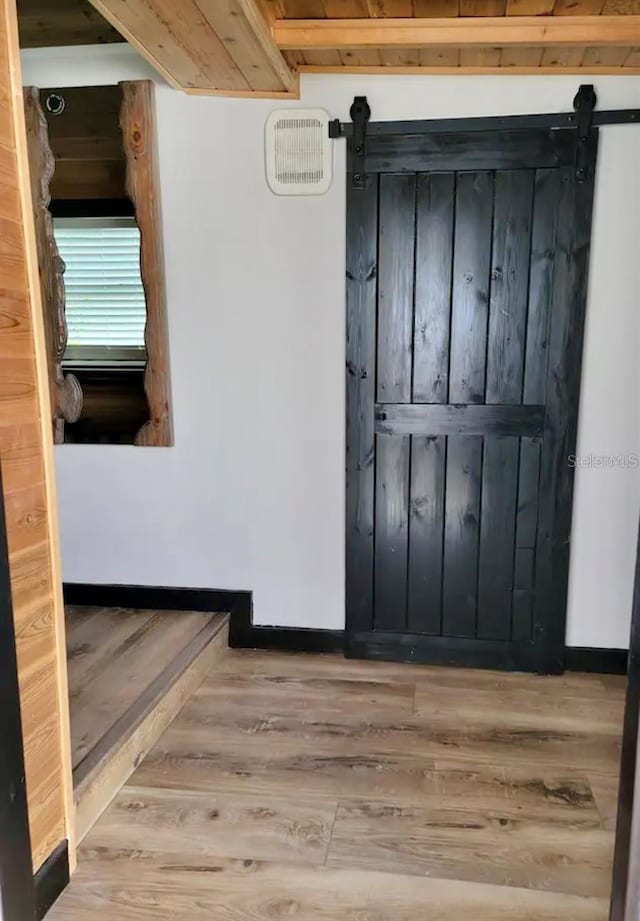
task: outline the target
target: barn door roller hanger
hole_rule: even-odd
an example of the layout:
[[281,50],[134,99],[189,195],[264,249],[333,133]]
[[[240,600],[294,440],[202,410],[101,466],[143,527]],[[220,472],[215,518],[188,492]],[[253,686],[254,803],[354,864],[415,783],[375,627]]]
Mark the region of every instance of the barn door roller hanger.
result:
[[329,136],[334,139],[346,138],[349,143],[351,181],[353,189],[364,189],[366,185],[366,151],[368,138],[400,134],[433,134],[464,131],[511,130],[539,128],[547,128],[551,130],[572,129],[576,131],[576,152],[575,159],[576,181],[581,183],[587,180],[588,145],[592,128],[607,125],[640,123],[640,109],[596,110],[597,97],[593,85],[581,85],[573,103],[573,111],[550,114],[465,118],[452,118],[398,122],[370,122],[371,109],[365,96],[356,96],[350,110],[351,122],[343,122],[336,118],[329,123]]

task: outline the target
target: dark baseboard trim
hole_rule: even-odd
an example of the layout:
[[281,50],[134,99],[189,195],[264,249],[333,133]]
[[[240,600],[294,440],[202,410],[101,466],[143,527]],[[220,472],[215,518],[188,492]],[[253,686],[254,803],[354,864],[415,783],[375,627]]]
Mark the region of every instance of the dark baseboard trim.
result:
[[343,652],[344,646],[344,636],[342,631],[302,628],[283,628],[252,626],[249,631],[244,631],[240,634],[236,633],[233,638],[235,642],[230,641],[230,645],[236,648],[274,650],[309,653],[330,653]]
[[[306,628],[294,628],[254,626],[252,615],[253,607],[252,592],[195,588],[69,583],[64,584],[65,603],[129,608],[206,611],[230,614],[229,645],[233,648],[246,648],[318,653],[341,652],[345,651],[345,635],[343,631]],[[620,649],[606,649],[566,646],[564,664],[567,670],[611,674],[626,674],[628,651]],[[346,644],[348,655],[376,659],[392,659],[392,652],[373,634],[366,637],[367,643],[358,642],[361,638],[350,637]],[[404,661],[412,662],[428,661],[450,664],[452,659],[448,652],[421,656],[408,649]],[[530,667],[531,663],[524,656],[522,660],[481,664],[507,668]],[[459,666],[476,663],[458,661]]]
[[344,631],[338,631],[304,628],[287,628],[260,626],[236,622],[235,626],[232,617],[230,633],[230,645],[234,648],[274,650],[293,652],[316,653],[329,653],[344,652]]
[[254,625],[252,619],[252,603],[232,613],[230,622],[229,645],[234,648],[276,650],[296,652],[328,653],[344,651],[344,631],[338,631],[308,628],[292,628],[261,626]]
[[68,852],[68,842],[65,840],[55,849],[35,875],[34,880],[37,920],[41,921],[67,886],[70,878]]
[[214,589],[105,584],[65,583],[63,587],[65,604],[143,609],[176,610],[187,610],[240,615],[251,605],[251,593],[244,591],[218,590]]
[[612,649],[581,647],[566,647],[565,665],[567,670],[598,673],[623,675],[627,673],[628,650],[622,649]]
[[252,624],[252,593],[248,591],[235,591],[195,588],[184,588],[74,583],[64,583],[64,599],[67,604],[130,608],[226,612],[230,614],[229,635],[229,645],[234,648],[277,649],[288,651],[327,652],[343,651],[343,632],[299,628],[259,627]]

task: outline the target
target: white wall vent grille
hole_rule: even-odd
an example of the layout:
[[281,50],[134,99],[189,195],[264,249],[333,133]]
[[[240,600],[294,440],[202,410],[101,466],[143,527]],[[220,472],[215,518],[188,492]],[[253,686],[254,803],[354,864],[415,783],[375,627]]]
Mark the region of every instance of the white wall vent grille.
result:
[[295,109],[291,110],[275,110],[267,119],[265,136],[267,181],[272,191],[278,195],[321,195],[328,190],[332,182],[333,146],[328,134],[329,114],[321,109]]

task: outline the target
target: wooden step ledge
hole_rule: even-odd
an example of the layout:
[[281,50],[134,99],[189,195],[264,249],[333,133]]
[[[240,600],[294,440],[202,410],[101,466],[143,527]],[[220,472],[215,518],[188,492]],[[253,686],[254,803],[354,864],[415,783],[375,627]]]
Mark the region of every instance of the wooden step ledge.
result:
[[228,615],[221,615],[211,620],[178,654],[152,682],[135,702],[113,725],[94,747],[86,755],[73,771],[76,831],[76,841],[80,843],[105,809],[216,664],[228,651]]

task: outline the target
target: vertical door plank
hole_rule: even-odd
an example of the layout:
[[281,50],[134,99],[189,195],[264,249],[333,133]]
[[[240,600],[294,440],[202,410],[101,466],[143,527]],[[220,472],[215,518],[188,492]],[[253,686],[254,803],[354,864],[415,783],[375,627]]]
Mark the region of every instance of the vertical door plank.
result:
[[[534,173],[530,170],[497,172],[495,180],[494,227],[488,338],[486,403],[517,405],[522,399],[528,296]],[[511,638],[514,552],[518,490],[519,444],[517,439],[486,438],[484,453],[479,568],[478,638],[507,641]]]
[[453,173],[421,174],[418,179],[416,233],[416,275],[413,372],[413,402],[442,403],[447,401],[448,385],[448,363],[452,273],[455,178]]
[[557,226],[557,203],[560,192],[560,172],[556,169],[541,169],[536,171],[529,290],[529,308],[527,324],[524,391],[523,403],[544,404],[545,400],[550,308],[552,302]]
[[478,617],[477,636],[481,639],[509,641],[511,632],[514,550],[518,479],[518,439],[498,436],[486,436],[484,442],[478,586]]
[[415,207],[416,179],[414,175],[389,175],[380,176],[380,218],[379,241],[380,251],[378,309],[378,402],[405,403],[411,401],[412,345],[414,285]]
[[515,566],[511,639],[516,642],[529,642],[532,638],[533,593],[534,585],[535,550],[538,521],[540,458],[540,439],[524,437],[520,440],[520,455],[515,545]]
[[516,548],[514,562],[514,588],[517,590],[531,591],[533,583],[534,552],[533,548]]
[[376,439],[375,556],[375,608],[374,629],[401,631],[406,630],[407,592],[408,515],[410,464],[410,436],[395,436],[379,435]]
[[531,548],[535,547],[537,529],[539,476],[540,462],[540,441],[536,438],[522,437],[520,447],[520,464],[516,540],[516,546],[522,548]]
[[486,402],[498,404],[520,404],[522,399],[523,372],[527,313],[533,184],[534,175],[532,170],[509,170],[496,173],[495,184],[494,228],[489,315],[489,331],[487,349],[487,371]]
[[347,215],[347,277],[346,281],[347,315],[346,391],[347,411],[346,480],[346,589],[347,623],[350,630],[365,630],[373,628],[374,445],[375,356],[378,183],[372,177],[365,190],[352,190],[349,183]]
[[478,436],[449,435],[447,449],[443,586],[443,635],[453,637],[474,637],[476,632],[477,574],[482,456],[482,438]]
[[441,629],[442,579],[446,442],[445,436],[427,437],[413,436],[411,450],[411,485],[409,531],[408,607],[407,620],[409,631],[422,634],[439,635]]
[[545,433],[541,461],[539,527],[538,531],[534,621],[534,639],[538,641],[541,667],[551,671],[561,671],[564,667],[564,653],[574,472],[567,462],[568,456],[575,451],[585,317],[595,172],[599,131],[593,128],[588,141],[588,163],[584,182],[576,184],[574,170],[570,167],[561,169],[560,192],[557,201],[558,227],[547,370]]
[[459,173],[457,185],[455,239],[449,393],[449,403],[483,403],[485,398],[486,338],[491,248],[491,233],[493,202],[493,174],[488,172]]
[[519,589],[515,588],[513,594],[512,634],[511,638],[513,642],[523,642],[527,643],[531,641],[532,637],[533,609],[534,595],[532,591],[527,589]]

